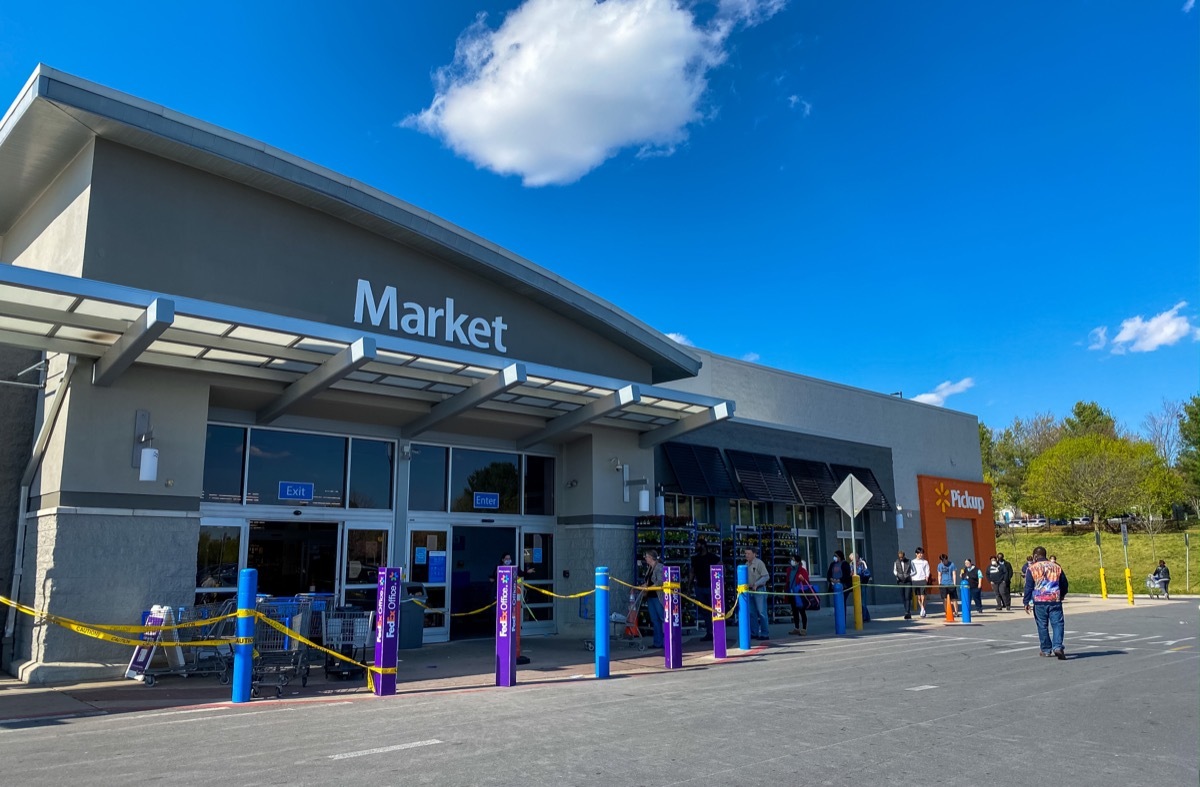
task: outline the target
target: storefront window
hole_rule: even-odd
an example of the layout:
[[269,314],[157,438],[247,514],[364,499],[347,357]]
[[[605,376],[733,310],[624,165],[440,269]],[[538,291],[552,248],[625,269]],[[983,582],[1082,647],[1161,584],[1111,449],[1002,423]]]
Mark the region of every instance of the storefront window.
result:
[[[454,449],[452,456],[451,485],[451,512],[471,512],[482,511],[500,514],[519,514],[519,480],[517,468],[518,454],[462,449]],[[475,508],[475,492],[498,494],[498,508]]]
[[[343,437],[255,429],[251,431],[246,502],[250,504],[275,504],[298,506],[342,507],[344,503],[347,439]],[[298,486],[312,484],[312,501],[307,501],[297,497],[279,498],[281,481]]]
[[355,438],[351,444],[351,462],[349,507],[367,509],[390,509],[392,505],[394,444],[390,442],[367,440]]
[[202,493],[201,500],[209,502],[242,504],[243,462],[246,430],[240,427],[213,425],[207,426]]
[[208,603],[236,590],[239,568],[241,527],[201,525],[198,544],[196,590],[198,596],[213,596],[198,603]]
[[555,511],[554,485],[555,475],[555,459],[537,456],[525,456],[525,486],[524,490],[526,515],[553,515]]
[[411,449],[411,458],[409,472],[409,509],[423,511],[446,511],[447,505],[446,485],[447,477],[448,449],[444,447],[418,444],[412,444]]

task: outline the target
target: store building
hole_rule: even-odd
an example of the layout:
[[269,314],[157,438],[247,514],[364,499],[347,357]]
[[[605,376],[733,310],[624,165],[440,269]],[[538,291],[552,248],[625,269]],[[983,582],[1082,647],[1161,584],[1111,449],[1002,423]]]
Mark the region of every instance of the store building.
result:
[[[975,417],[811,379],[682,347],[636,319],[540,267],[397,199],[241,136],[46,67],[37,69],[0,124],[0,379],[25,385],[0,387],[0,420],[9,439],[0,451],[0,570],[5,594],[38,609],[84,621],[121,622],[154,603],[180,606],[232,592],[238,568],[255,567],[267,594],[331,593],[340,604],[368,600],[379,565],[401,565],[428,589],[425,642],[487,634],[487,618],[450,616],[486,605],[501,554],[514,553],[531,583],[561,593],[587,588],[598,563],[632,579],[636,530],[647,495],[661,493],[670,515],[730,534],[739,523],[776,524],[802,542],[816,572],[850,535],[828,495],[849,471],[873,489],[873,500],[856,525],[859,551],[886,568],[898,546],[912,549],[926,528],[953,533],[950,544],[986,552],[995,537],[941,509],[934,523],[923,519],[939,493],[918,488],[918,475],[965,484],[982,479]],[[9,614],[2,657],[7,671],[33,682],[113,674],[129,657],[122,649]],[[586,629],[576,604],[531,596],[530,634]]]

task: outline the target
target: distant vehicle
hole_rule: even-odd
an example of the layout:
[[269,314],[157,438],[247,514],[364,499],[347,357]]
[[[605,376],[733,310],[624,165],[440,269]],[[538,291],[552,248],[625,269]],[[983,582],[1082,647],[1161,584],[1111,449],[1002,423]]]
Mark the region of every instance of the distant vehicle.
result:
[[1111,517],[1106,520],[1108,524],[1113,525],[1130,524],[1136,521],[1135,517],[1127,513],[1124,513],[1116,516]]
[[1029,517],[1025,526],[1030,527],[1046,527],[1049,523],[1046,517],[1043,516]]
[[1058,518],[1054,518],[1048,520],[1049,525],[1056,526],[1065,526],[1069,523],[1066,519]]
[[1093,520],[1091,516],[1083,516],[1071,520],[1071,524],[1078,525],[1091,525]]

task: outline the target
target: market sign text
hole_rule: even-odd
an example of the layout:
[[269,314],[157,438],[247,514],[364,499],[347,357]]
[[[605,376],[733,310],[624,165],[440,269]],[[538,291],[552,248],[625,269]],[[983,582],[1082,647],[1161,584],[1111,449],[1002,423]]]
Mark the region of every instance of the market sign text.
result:
[[370,281],[358,279],[355,305],[354,322],[361,325],[366,318],[374,327],[381,327],[386,319],[387,329],[415,336],[434,338],[486,350],[493,348],[500,353],[507,353],[504,334],[508,326],[500,314],[490,320],[457,311],[453,297],[446,297],[443,306],[426,306],[410,301],[398,303],[397,288],[387,285],[377,299]]

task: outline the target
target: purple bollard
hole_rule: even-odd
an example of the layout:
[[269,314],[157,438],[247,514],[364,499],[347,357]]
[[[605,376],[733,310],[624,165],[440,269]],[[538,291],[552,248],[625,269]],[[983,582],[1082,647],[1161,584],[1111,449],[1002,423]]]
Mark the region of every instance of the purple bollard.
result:
[[516,685],[516,655],[518,634],[516,617],[518,613],[517,598],[516,566],[501,566],[497,568],[496,587],[496,631],[495,635],[496,649],[496,686],[510,687]]
[[711,624],[711,630],[713,638],[713,654],[715,658],[722,659],[727,657],[726,629],[724,597],[724,581],[723,566],[710,566],[711,597],[713,610]]
[[[667,626],[664,639],[665,648],[664,663],[667,669],[682,668],[682,637],[680,579],[680,568],[676,566],[665,566],[664,587],[665,614]],[[651,599],[651,603],[659,603],[655,600]]]
[[376,696],[391,696],[396,694],[397,678],[398,648],[399,600],[402,569],[395,567],[383,567],[378,572],[374,666],[380,671],[374,673],[372,683],[373,691]]

